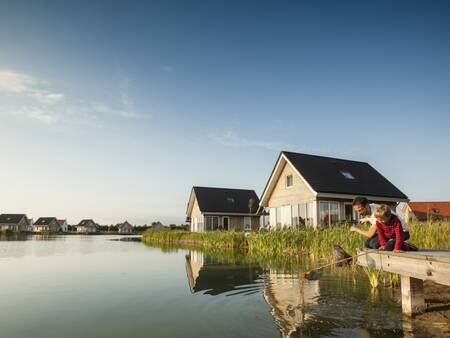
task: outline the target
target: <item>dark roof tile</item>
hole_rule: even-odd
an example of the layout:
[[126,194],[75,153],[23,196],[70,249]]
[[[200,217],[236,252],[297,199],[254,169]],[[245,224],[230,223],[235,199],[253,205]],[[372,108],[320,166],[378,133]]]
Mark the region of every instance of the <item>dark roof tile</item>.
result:
[[283,151],[283,153],[314,190],[319,193],[330,193],[369,196],[385,197],[390,198],[407,199],[407,196],[403,193],[368,163],[320,156],[296,153]]

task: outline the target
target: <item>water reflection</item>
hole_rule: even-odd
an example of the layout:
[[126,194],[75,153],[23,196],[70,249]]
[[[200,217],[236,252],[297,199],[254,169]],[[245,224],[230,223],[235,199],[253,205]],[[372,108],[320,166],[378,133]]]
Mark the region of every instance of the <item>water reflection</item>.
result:
[[279,273],[271,269],[266,275],[263,295],[266,301],[271,306],[271,313],[275,321],[281,332],[283,337],[291,337],[304,322],[308,319],[308,315],[305,311],[305,304],[317,304],[320,293],[320,282],[317,280],[306,280],[295,275],[283,273]]
[[302,268],[300,262],[293,270],[276,268],[285,265],[278,262],[268,262],[260,263],[248,256],[232,255],[210,256],[201,252],[192,250],[187,254],[185,263],[188,282],[191,292],[212,295],[239,295],[243,296],[257,293],[261,294],[282,337],[340,336],[349,337],[391,337],[402,336],[399,306],[388,292],[380,292],[375,295],[377,300],[373,302],[374,295],[371,291],[364,276],[350,273],[344,269],[325,273],[319,280],[308,280],[300,276]]
[[227,294],[228,296],[240,294],[247,295],[259,292],[261,281],[258,279],[264,270],[258,265],[254,264],[241,264],[229,261],[225,263],[214,257],[205,255],[201,252],[195,251],[190,251],[186,258],[186,270],[189,286],[192,293],[203,292],[210,295],[215,295],[235,291]]

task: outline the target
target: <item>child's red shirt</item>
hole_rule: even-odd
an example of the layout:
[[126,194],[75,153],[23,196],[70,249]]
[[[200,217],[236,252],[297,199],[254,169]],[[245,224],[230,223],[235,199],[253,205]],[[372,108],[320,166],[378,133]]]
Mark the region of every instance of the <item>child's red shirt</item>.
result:
[[395,246],[394,250],[401,250],[402,245],[404,241],[404,234],[403,229],[401,223],[399,219],[396,215],[391,215],[390,219],[385,223],[383,223],[377,220],[376,224],[377,226],[377,231],[379,240],[381,246],[384,246],[388,240],[393,239],[395,240]]

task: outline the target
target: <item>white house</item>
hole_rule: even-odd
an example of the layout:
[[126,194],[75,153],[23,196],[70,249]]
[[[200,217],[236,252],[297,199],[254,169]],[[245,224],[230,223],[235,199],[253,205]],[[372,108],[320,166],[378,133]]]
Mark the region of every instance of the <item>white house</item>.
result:
[[259,199],[254,190],[210,187],[202,187],[194,186],[191,191],[186,212],[186,221],[190,223],[190,230],[193,232],[199,232],[220,230],[227,231],[254,231],[258,230],[260,226]]
[[97,231],[97,224],[91,219],[85,219],[81,221],[76,227],[78,233],[96,233]]
[[57,221],[59,225],[61,231],[64,232],[68,232],[68,224],[66,219],[58,219]]
[[134,228],[132,224],[131,224],[127,221],[125,221],[125,222],[118,225],[118,233],[121,234],[131,234],[134,232]]
[[260,203],[270,214],[270,228],[313,226],[312,227],[331,225],[341,222],[355,222],[358,217],[353,210],[352,205],[353,199],[358,196],[366,196],[370,202],[385,203],[394,208],[398,202],[408,202],[408,197],[390,182],[368,163],[327,157],[281,151],[263,192]]
[[33,225],[33,231],[38,232],[58,232],[60,228],[59,224],[56,218],[57,217],[39,217]]
[[1,214],[0,217],[0,231],[29,231],[29,221],[26,215],[24,214]]

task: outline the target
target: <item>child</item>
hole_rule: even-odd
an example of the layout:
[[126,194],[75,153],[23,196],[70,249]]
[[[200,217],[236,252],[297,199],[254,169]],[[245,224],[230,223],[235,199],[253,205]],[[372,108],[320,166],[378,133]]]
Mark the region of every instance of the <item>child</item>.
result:
[[376,210],[375,212],[377,231],[380,244],[379,250],[383,250],[390,251],[401,252],[404,246],[405,234],[403,230],[401,222],[399,218],[391,212],[391,209],[385,204],[381,204]]

